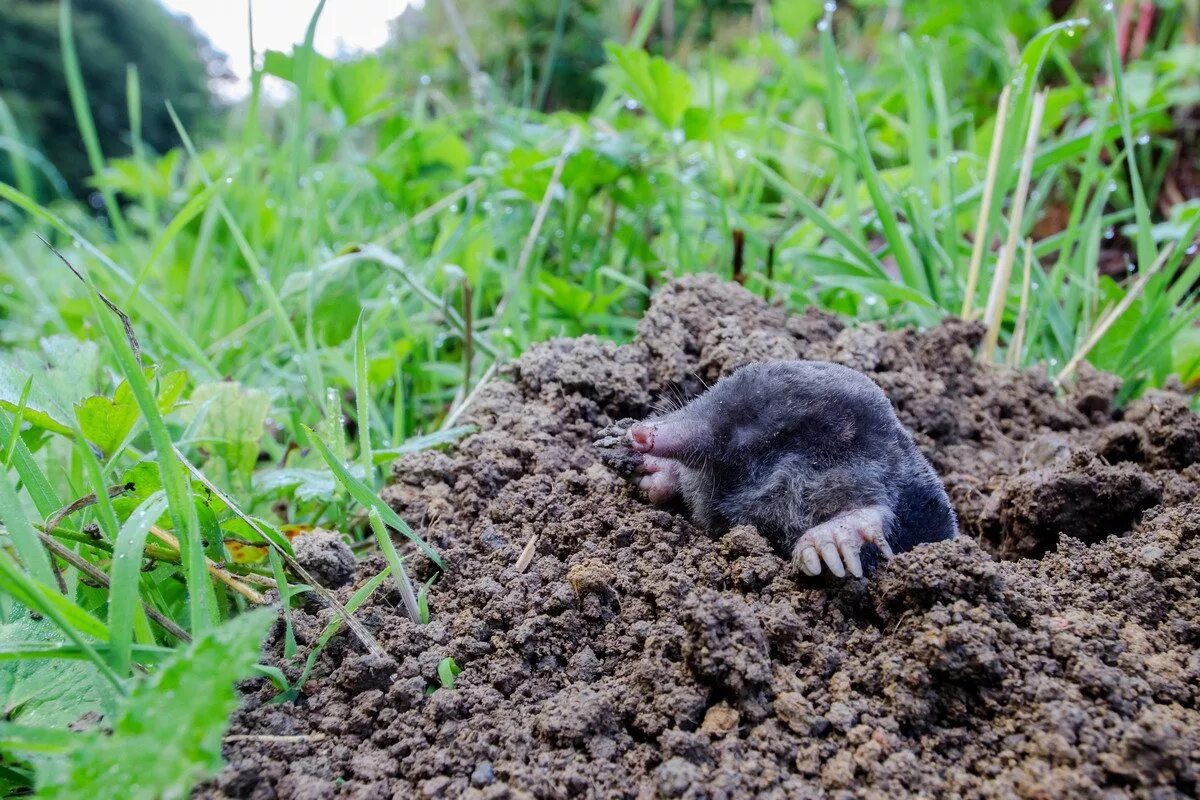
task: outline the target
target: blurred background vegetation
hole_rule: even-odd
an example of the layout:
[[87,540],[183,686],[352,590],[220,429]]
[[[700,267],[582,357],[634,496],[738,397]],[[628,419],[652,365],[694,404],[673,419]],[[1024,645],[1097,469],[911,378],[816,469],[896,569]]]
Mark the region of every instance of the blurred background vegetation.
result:
[[[333,59],[312,47],[314,31],[340,4],[328,0],[294,49],[258,52],[245,95],[233,101],[226,62],[187,23],[148,0],[0,0],[0,628],[0,680],[15,698],[0,726],[0,787],[11,793],[135,767],[108,738],[54,739],[87,710],[138,722],[139,706],[154,707],[156,663],[231,679],[252,663],[258,627],[231,628],[270,586],[290,599],[315,588],[294,567],[290,539],[320,525],[362,550],[398,531],[403,556],[414,555],[420,539],[374,497],[397,453],[454,442],[470,396],[534,341],[585,334],[628,340],[654,288],[677,274],[712,271],[791,309],[814,305],[867,323],[930,326],[949,316],[981,320],[990,332],[979,358],[1038,370],[1067,387],[1087,362],[1121,377],[1124,398],[1163,384],[1193,390],[1199,382],[1200,60],[1198,0],[995,0],[854,0],[430,0],[403,13],[380,51]],[[213,741],[233,695],[194,699],[195,722],[171,732],[209,743],[204,765],[186,761],[182,743],[149,789],[166,795],[217,764]],[[271,678],[292,698],[307,674],[298,662]],[[243,648],[215,674],[204,647]],[[46,693],[47,685],[85,686],[83,693]]]

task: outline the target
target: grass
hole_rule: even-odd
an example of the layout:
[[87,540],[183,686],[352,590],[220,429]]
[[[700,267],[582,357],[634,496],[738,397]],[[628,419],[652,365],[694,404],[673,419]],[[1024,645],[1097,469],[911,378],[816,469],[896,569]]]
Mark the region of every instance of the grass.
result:
[[[674,275],[710,270],[730,277],[737,254],[746,288],[796,308],[812,304],[865,321],[929,326],[950,315],[987,319],[989,360],[1043,368],[1066,384],[1084,360],[1122,376],[1128,398],[1175,375],[1188,384],[1200,378],[1195,202],[1162,212],[1158,195],[1172,155],[1170,112],[1190,81],[1174,49],[1191,19],[1176,13],[1139,63],[1121,64],[1111,8],[1082,21],[1054,22],[1028,3],[1008,0],[1003,11],[964,15],[956,4],[920,3],[903,22],[804,3],[776,3],[774,16],[725,47],[676,47],[693,57],[669,62],[640,49],[659,10],[652,2],[628,42],[609,42],[603,98],[591,114],[539,113],[507,101],[504,88],[475,81],[475,93],[447,94],[389,71],[386,58],[333,63],[301,44],[293,54],[267,53],[248,99],[221,140],[194,143],[179,121],[179,149],[154,155],[138,140],[138,72],[127,77],[133,155],[119,159],[99,151],[71,38],[64,36],[64,60],[104,217],[82,204],[37,195],[46,160],[24,142],[5,106],[0,127],[18,186],[0,185],[0,523],[0,659],[70,659],[115,707],[143,691],[165,660],[226,636],[267,590],[322,593],[339,613],[314,649],[299,653],[284,604],[286,671],[237,662],[275,681],[283,699],[296,697],[325,643],[344,625],[370,649],[378,646],[352,613],[390,574],[415,620],[429,620],[428,583],[416,593],[405,569],[413,555],[442,560],[378,495],[383,466],[402,452],[446,445],[470,430],[457,424],[467,403],[502,363],[546,337],[587,333],[627,340],[653,288]],[[381,548],[389,566],[343,607],[296,563],[289,536],[318,525]],[[67,779],[15,754],[2,759],[5,791]],[[1130,279],[1101,277],[1096,260],[1118,229],[1130,243]],[[266,75],[291,82],[298,100],[278,108],[263,104]],[[1055,205],[1068,215],[1062,230],[1034,231]],[[54,748],[27,726],[11,730],[11,741]],[[30,633],[31,610],[53,624],[42,640]],[[452,687],[456,667],[448,662],[429,682]],[[62,30],[71,32],[70,5],[62,5]],[[181,787],[200,774],[180,766]],[[31,709],[8,709],[13,726]],[[219,729],[225,712],[204,718]]]

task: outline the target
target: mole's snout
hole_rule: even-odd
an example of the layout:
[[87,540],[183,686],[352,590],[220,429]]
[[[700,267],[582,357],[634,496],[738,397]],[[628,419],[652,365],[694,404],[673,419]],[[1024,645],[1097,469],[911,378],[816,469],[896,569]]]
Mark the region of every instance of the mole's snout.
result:
[[655,440],[655,430],[653,426],[645,423],[636,423],[630,428],[629,432],[632,448],[636,451],[642,453],[648,453],[653,449]]

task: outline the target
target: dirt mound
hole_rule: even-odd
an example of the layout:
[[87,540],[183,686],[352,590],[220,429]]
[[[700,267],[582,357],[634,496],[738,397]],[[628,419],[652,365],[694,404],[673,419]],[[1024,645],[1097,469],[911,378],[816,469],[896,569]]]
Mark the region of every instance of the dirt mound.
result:
[[[1179,397],[1157,393],[1122,413],[1114,408],[1115,381],[1089,371],[1064,401],[1042,374],[979,366],[972,357],[981,329],[954,321],[924,332],[847,328],[824,314],[787,315],[734,286],[692,277],[660,292],[632,344],[620,347],[588,338],[540,345],[482,393],[471,417],[481,430],[449,453],[419,453],[398,461],[387,500],[445,555],[450,571],[431,593],[432,623],[418,627],[405,619],[398,593],[382,588],[362,614],[392,658],[369,660],[344,633],[334,640],[297,703],[271,706],[269,686],[254,686],[236,720],[228,768],[201,793],[213,797],[895,797],[909,795],[983,797],[1190,797],[1200,789],[1200,511],[1197,461],[1200,423]],[[743,527],[709,538],[678,511],[657,509],[638,499],[590,445],[601,430],[671,392],[692,393],[744,361],[795,356],[841,362],[870,374],[886,391],[945,481],[962,519],[963,538],[903,553],[871,581],[799,579],[754,530]],[[313,642],[329,612],[295,614],[301,645]],[[451,655],[463,669],[454,689],[436,689],[438,661]],[[522,573],[515,564],[533,536],[536,556]],[[373,558],[360,566],[359,582],[383,566]]]

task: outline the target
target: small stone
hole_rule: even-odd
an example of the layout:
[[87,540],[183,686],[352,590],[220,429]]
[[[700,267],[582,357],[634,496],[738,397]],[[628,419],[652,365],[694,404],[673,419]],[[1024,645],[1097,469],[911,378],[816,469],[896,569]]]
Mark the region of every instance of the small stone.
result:
[[719,736],[723,736],[737,730],[739,719],[739,712],[723,702],[709,708],[700,727],[701,731]]
[[483,761],[477,764],[472,773],[471,778],[471,784],[480,789],[494,782],[495,778],[494,770],[490,762]]

